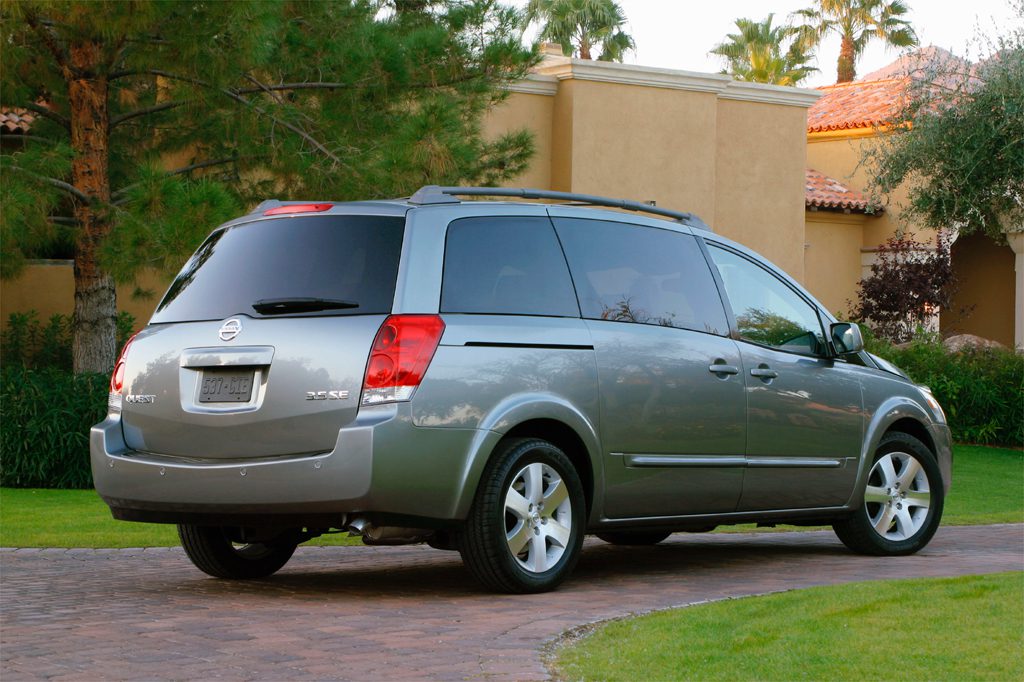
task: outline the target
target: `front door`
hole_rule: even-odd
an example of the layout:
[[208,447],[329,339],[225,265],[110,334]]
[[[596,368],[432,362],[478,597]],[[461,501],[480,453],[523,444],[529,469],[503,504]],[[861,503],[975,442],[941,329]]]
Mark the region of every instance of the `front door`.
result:
[[738,510],[799,509],[836,506],[846,503],[854,487],[863,436],[864,416],[859,374],[843,360],[829,356],[817,308],[781,278],[742,254],[709,243],[710,252],[721,273],[738,328],[747,400],[747,469]]

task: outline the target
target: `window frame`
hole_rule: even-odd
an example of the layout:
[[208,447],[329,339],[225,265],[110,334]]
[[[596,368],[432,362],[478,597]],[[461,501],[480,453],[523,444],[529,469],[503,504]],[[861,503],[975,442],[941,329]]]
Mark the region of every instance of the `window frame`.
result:
[[[438,314],[445,315],[506,316],[523,317],[538,317],[560,319],[582,319],[582,314],[578,295],[567,258],[563,246],[550,216],[546,214],[492,214],[485,214],[458,216],[445,223],[441,257],[440,280],[437,303]],[[452,226],[460,222],[468,220],[496,220],[542,220],[546,222],[556,243],[567,274],[572,297],[576,310],[576,315],[562,315],[531,313],[497,312],[473,312],[445,310],[444,305],[445,273],[448,260],[448,249]]]
[[[733,338],[735,323],[727,299],[723,297],[723,288],[720,284],[717,266],[709,259],[703,239],[688,226],[680,224],[679,229],[661,224],[633,221],[629,215],[620,219],[616,216],[604,216],[596,217],[573,214],[553,214],[551,218],[554,230],[562,249],[577,298],[581,319],[602,322],[614,322],[622,324],[632,324],[682,330],[704,334],[721,338]],[[717,302],[725,316],[726,328],[716,333],[706,329],[687,326],[666,326],[620,320],[610,320],[590,317],[583,315],[579,292],[572,266],[565,251],[565,247],[558,232],[557,220],[587,221],[622,225],[628,229],[647,229],[658,230],[694,239],[699,252],[702,254],[718,296]]]
[[[704,248],[705,257],[712,269],[716,284],[719,288],[720,295],[725,303],[731,331],[730,335],[735,341],[749,344],[774,351],[802,357],[825,359],[836,359],[836,354],[827,333],[821,309],[812,299],[777,271],[773,265],[720,241],[700,237],[699,240]],[[743,337],[740,333],[733,306],[723,279],[710,250],[713,247],[728,252],[752,264],[772,277],[793,293],[812,310],[818,323],[824,349],[824,353],[807,353],[762,343]]]

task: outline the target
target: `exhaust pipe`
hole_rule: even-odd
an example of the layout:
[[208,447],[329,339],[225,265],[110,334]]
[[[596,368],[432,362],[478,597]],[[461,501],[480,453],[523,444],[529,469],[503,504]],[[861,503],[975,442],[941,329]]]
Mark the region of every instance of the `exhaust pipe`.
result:
[[358,517],[351,520],[346,527],[351,536],[361,536],[365,545],[399,545],[416,544],[425,542],[434,534],[434,530],[388,526],[376,526],[364,517]]

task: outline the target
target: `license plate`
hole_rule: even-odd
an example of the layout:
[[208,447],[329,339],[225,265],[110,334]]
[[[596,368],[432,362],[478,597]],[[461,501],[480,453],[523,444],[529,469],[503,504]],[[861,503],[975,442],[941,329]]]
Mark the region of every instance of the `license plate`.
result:
[[208,370],[203,372],[202,381],[199,398],[199,403],[232,403],[247,402],[251,399],[254,376],[254,370],[238,371]]

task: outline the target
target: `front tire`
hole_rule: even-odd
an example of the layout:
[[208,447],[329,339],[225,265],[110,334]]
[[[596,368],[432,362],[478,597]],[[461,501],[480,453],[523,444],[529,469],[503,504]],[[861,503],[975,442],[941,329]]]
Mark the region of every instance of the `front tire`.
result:
[[459,550],[464,562],[474,576],[490,590],[512,593],[536,593],[552,590],[568,576],[578,560],[586,521],[586,506],[581,482],[573,465],[561,450],[549,442],[538,439],[515,439],[502,443],[484,473],[464,530],[460,535]]
[[232,528],[178,524],[178,533],[185,553],[194,565],[202,571],[214,577],[229,579],[253,579],[266,577],[274,573],[287,563],[295,551],[297,543],[284,537],[276,541],[244,543],[235,542]]
[[944,499],[944,489],[940,470],[933,454],[921,441],[907,434],[895,432],[884,436],[875,453],[864,492],[864,502],[852,515],[834,523],[833,528],[840,540],[853,551],[876,556],[892,556],[913,554],[926,546],[937,530],[942,514]]

